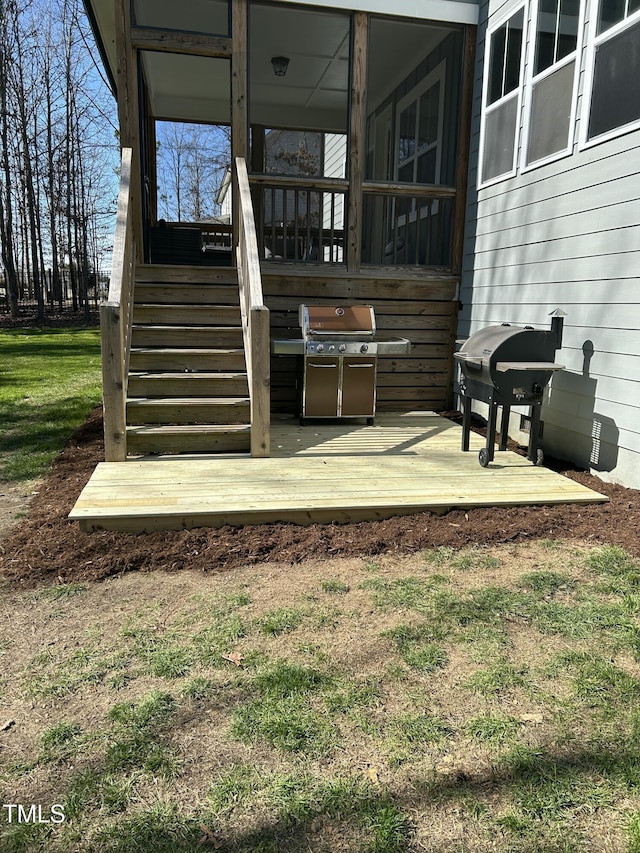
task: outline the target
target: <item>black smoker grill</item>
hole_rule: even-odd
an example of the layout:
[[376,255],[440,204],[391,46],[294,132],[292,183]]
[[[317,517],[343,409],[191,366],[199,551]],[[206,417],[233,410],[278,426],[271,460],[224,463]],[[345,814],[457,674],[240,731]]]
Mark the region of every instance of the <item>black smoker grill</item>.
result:
[[461,349],[455,356],[461,367],[459,383],[463,404],[463,426],[462,451],[468,451],[471,419],[471,403],[474,398],[489,405],[485,448],[479,452],[479,462],[485,468],[494,458],[498,406],[502,407],[499,450],[506,450],[510,409],[512,405],[530,406],[530,431],[527,458],[535,464],[542,464],[543,452],[537,447],[540,428],[540,416],[543,392],[554,371],[561,370],[565,366],[554,363],[555,353],[562,345],[563,311],[553,312],[550,331],[538,330],[530,326],[520,327],[507,324],[487,327],[477,332],[464,342]]
[[301,422],[306,418],[367,418],[368,423],[373,423],[376,394],[377,348],[374,309],[371,305],[329,306],[314,306],[300,305],[299,320],[304,343],[304,356],[302,389]]

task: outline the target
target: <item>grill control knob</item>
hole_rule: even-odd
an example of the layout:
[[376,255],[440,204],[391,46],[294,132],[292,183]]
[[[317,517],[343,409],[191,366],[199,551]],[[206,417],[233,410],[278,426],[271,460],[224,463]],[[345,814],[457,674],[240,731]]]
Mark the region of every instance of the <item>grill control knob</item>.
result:
[[329,352],[333,352],[335,350],[335,346],[333,345],[329,345],[329,349],[328,347]]
[[339,345],[339,352],[344,353],[346,350],[346,344],[343,343]]
[[316,349],[319,353],[324,351],[324,345],[322,344],[318,344]]
[[369,347],[367,343],[363,343],[360,347],[360,352],[367,352]]

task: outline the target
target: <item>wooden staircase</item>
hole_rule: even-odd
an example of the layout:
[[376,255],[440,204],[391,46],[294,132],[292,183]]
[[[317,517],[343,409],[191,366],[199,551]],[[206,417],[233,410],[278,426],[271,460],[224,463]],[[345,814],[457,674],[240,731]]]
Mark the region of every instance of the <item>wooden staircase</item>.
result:
[[221,268],[139,265],[136,270],[126,411],[127,454],[168,453],[223,453],[248,452],[250,448],[250,404],[240,311],[237,273],[235,269]]

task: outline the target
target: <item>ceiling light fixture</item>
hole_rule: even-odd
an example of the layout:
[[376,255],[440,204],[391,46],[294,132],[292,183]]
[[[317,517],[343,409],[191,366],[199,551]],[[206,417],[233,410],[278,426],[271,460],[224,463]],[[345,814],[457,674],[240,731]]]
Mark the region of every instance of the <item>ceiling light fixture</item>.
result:
[[277,56],[270,59],[273,67],[274,73],[277,76],[284,76],[286,75],[289,63],[289,58],[282,56]]

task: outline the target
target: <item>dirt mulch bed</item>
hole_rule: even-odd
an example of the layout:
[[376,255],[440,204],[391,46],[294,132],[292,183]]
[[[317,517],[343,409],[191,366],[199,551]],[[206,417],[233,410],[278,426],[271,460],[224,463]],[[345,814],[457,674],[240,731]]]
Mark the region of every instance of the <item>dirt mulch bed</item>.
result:
[[347,556],[373,557],[383,553],[408,553],[439,546],[458,548],[545,538],[565,538],[619,545],[635,556],[640,556],[640,492],[604,482],[586,473],[554,464],[559,473],[610,497],[609,504],[458,510],[440,516],[424,513],[381,521],[339,525],[315,525],[303,527],[287,523],[142,534],[103,532],[86,534],[66,518],[97,463],[103,460],[102,425],[101,410],[97,408],[72,438],[29,504],[27,517],[11,528],[0,546],[0,576],[25,587],[96,580],[124,572],[187,569],[213,573],[242,565],[270,562],[296,564],[308,558]]

